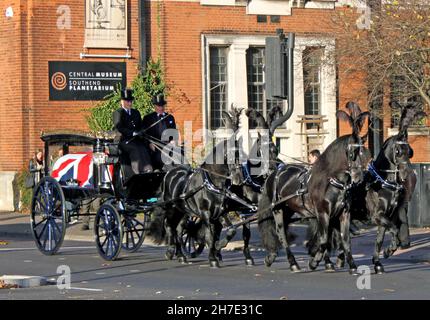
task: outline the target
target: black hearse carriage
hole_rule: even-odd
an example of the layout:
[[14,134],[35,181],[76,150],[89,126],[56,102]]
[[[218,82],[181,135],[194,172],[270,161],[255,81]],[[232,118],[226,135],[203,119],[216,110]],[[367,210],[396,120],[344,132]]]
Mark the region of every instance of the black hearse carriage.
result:
[[[113,260],[117,258],[121,249],[133,252],[139,249],[144,240],[145,232],[145,227],[149,222],[151,209],[157,201],[156,194],[163,177],[164,173],[160,172],[148,173],[140,175],[132,175],[128,157],[122,154],[113,138],[108,136],[100,137],[85,134],[71,133],[47,133],[40,135],[45,144],[45,177],[34,187],[31,209],[31,228],[38,250],[47,255],[53,255],[58,251],[63,242],[67,226],[71,219],[90,213],[80,214],[82,200],[92,201],[97,198],[102,198],[101,205],[95,214],[94,231],[95,240],[98,251],[102,258],[106,260]],[[51,167],[50,152],[54,147],[63,149],[63,155],[55,164],[59,163],[54,172]],[[60,177],[58,172],[67,170],[69,165],[69,172]],[[77,170],[85,171],[75,175]],[[83,176],[85,181],[78,181]],[[77,162],[86,157],[82,163]]]

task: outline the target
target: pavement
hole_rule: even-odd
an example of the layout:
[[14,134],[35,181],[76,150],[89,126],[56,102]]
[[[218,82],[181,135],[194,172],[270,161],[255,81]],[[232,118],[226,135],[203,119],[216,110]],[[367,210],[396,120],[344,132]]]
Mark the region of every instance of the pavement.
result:
[[[370,261],[375,238],[375,228],[363,230],[361,235],[354,237],[352,242],[354,257],[358,265],[369,267],[372,273],[369,277],[369,287],[360,286],[364,278],[350,275],[346,269],[340,269],[333,273],[325,273],[323,265],[313,272],[307,270],[308,255],[302,245],[306,231],[303,225],[295,225],[292,230],[299,235],[292,249],[303,272],[294,274],[289,271],[285,256],[282,252],[270,269],[264,266],[265,251],[261,248],[258,233],[254,226],[252,232],[251,249],[256,265],[251,267],[245,265],[241,250],[240,231],[231,245],[223,251],[223,263],[221,269],[210,269],[207,259],[207,249],[199,258],[191,259],[185,264],[181,264],[176,261],[166,261],[164,257],[165,248],[146,242],[136,253],[130,254],[121,252],[119,261],[107,262],[99,257],[93,241],[92,231],[81,231],[79,223],[67,229],[65,242],[59,252],[53,256],[44,256],[36,248],[32,238],[29,226],[29,216],[15,213],[0,213],[0,275],[24,275],[45,277],[50,281],[49,285],[32,288],[0,289],[0,299],[62,299],[66,300],[81,299],[155,299],[188,300],[207,299],[212,300],[235,299],[255,300],[270,299],[281,300],[310,299],[339,300],[350,299],[356,300],[373,299],[430,299],[430,229],[412,229],[412,247],[406,250],[399,250],[388,260],[382,259],[386,272],[382,275],[375,275]],[[57,283],[66,270],[71,270],[71,288],[57,287]]]

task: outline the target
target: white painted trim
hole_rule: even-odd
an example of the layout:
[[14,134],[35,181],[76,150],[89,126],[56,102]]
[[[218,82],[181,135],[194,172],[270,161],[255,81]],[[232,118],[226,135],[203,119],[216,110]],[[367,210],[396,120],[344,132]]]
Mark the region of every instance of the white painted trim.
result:
[[[408,130],[408,135],[411,136],[430,136],[430,127],[426,126],[421,126],[423,127],[409,127]],[[390,137],[395,135],[399,133],[399,132],[398,128],[388,128],[388,136]]]
[[336,1],[334,0],[332,1],[310,1],[305,4],[305,8],[308,9],[316,9],[327,10],[331,10],[335,9],[335,5]]
[[203,5],[208,5],[225,6],[235,6],[236,4],[236,0],[200,0],[200,4]]
[[335,2],[335,7],[341,7],[345,6],[361,8],[366,6],[367,5],[367,1],[365,0],[337,0],[339,1]]
[[257,15],[280,15],[287,16],[291,15],[291,0],[278,1],[276,0],[253,0],[248,3],[246,13],[250,15],[252,14]]
[[[209,46],[206,46],[206,38],[202,33],[201,38],[201,63],[202,69],[201,67],[202,73],[202,104],[201,108],[202,112],[202,129],[207,128],[208,124],[207,119],[208,121],[206,110],[206,106],[209,102],[209,93],[206,89],[207,85],[209,82],[209,63],[205,63],[209,56]],[[206,136],[203,137],[203,141],[206,145]]]

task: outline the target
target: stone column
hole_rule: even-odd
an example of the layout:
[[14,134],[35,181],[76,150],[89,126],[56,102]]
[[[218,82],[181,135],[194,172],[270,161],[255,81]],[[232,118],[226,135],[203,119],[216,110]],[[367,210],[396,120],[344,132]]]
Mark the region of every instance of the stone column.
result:
[[[297,123],[298,115],[304,114],[304,96],[303,73],[303,68],[302,57],[305,46],[296,46],[294,53],[294,110],[290,119],[286,123],[288,139],[284,138],[281,139],[281,153],[296,158],[301,158],[302,153],[301,150],[302,144],[300,135],[296,134],[300,132],[300,124]],[[283,158],[281,155],[281,159],[287,162],[295,162],[290,158]]]
[[[246,51],[249,47],[248,43],[235,42],[231,45],[228,60],[228,110],[232,107],[243,108],[248,109],[247,83],[246,53]],[[240,128],[240,133],[239,135],[242,139],[242,147],[246,154],[249,150],[248,121],[244,111],[241,117]]]

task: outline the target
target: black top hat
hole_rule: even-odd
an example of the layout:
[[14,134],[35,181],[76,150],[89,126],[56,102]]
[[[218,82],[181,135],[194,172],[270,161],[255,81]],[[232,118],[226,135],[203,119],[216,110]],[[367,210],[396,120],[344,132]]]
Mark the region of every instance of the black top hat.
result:
[[157,95],[152,97],[152,102],[153,104],[158,106],[162,106],[166,105],[167,102],[165,101],[164,96],[163,94],[159,94]]
[[134,92],[130,89],[124,89],[122,90],[121,91],[121,100],[125,100],[130,101],[134,100],[133,93]]

